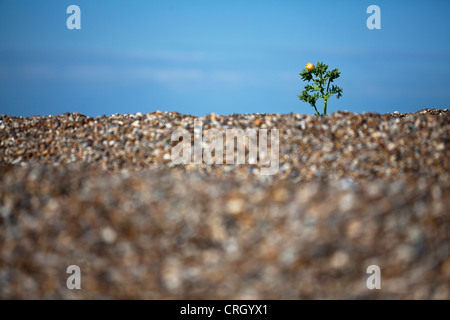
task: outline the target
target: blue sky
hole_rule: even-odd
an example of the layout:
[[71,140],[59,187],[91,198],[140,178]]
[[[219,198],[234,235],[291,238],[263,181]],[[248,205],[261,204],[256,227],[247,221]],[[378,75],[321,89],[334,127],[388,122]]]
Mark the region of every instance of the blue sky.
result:
[[[448,0],[410,1],[350,0],[295,1],[205,0],[124,1],[102,0],[0,0],[0,113],[21,116],[57,114],[76,111],[91,116],[118,113],[152,112],[158,110],[200,115],[214,112],[218,114],[247,113],[313,113],[312,107],[296,98],[304,86],[298,74],[308,62],[323,61],[332,68],[339,68],[341,76],[335,83],[344,89],[342,99],[330,98],[328,105],[329,112],[344,110],[355,112],[413,112],[426,107],[445,108],[449,106],[450,82],[450,4]],[[366,27],[367,7],[373,3],[381,8],[381,30],[370,30]],[[66,8],[73,3],[81,8],[81,30],[68,30]]]

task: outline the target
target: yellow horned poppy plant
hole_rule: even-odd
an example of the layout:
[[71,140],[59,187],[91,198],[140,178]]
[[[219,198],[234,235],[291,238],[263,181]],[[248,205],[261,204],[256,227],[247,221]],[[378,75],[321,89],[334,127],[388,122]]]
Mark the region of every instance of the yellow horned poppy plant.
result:
[[[309,103],[315,109],[316,115],[327,115],[327,101],[332,95],[336,94],[338,99],[341,97],[343,90],[337,86],[330,84],[341,75],[337,68],[327,72],[329,66],[321,62],[317,62],[316,66],[308,62],[300,74],[302,80],[309,82],[311,83],[306,85],[304,89],[298,97],[302,101]],[[319,98],[324,99],[324,109],[323,114],[320,114],[317,108],[316,103]]]

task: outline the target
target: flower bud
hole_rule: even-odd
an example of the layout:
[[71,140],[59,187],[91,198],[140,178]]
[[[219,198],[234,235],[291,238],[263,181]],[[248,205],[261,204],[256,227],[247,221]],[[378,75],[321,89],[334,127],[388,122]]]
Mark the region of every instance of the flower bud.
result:
[[312,71],[315,67],[313,64],[308,62],[305,68],[310,71]]

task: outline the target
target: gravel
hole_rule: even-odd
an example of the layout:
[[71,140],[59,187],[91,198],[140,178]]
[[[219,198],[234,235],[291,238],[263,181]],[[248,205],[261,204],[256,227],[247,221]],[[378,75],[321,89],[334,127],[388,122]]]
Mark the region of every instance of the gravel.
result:
[[[325,117],[296,114],[235,114],[227,116],[213,114],[199,117],[170,112],[115,115],[93,118],[77,113],[54,116],[14,117],[0,114],[0,299],[326,299],[450,299],[450,185],[449,174],[450,110],[425,109],[415,113],[395,113],[389,114],[337,112]],[[175,143],[171,141],[172,130],[185,129],[193,133],[194,120],[202,120],[204,129],[279,129],[279,172],[269,176],[259,175],[262,164],[224,165],[191,164],[174,165],[170,156]],[[78,265],[81,271],[81,290],[69,290],[66,285],[69,265]],[[379,265],[381,272],[381,289],[369,290],[366,285],[370,265]]]

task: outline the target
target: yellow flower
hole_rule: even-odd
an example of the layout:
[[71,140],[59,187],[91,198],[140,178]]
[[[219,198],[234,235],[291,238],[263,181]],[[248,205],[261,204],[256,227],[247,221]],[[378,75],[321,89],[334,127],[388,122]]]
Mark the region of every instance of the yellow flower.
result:
[[313,64],[308,62],[305,68],[309,70],[310,71],[312,71],[315,67]]

